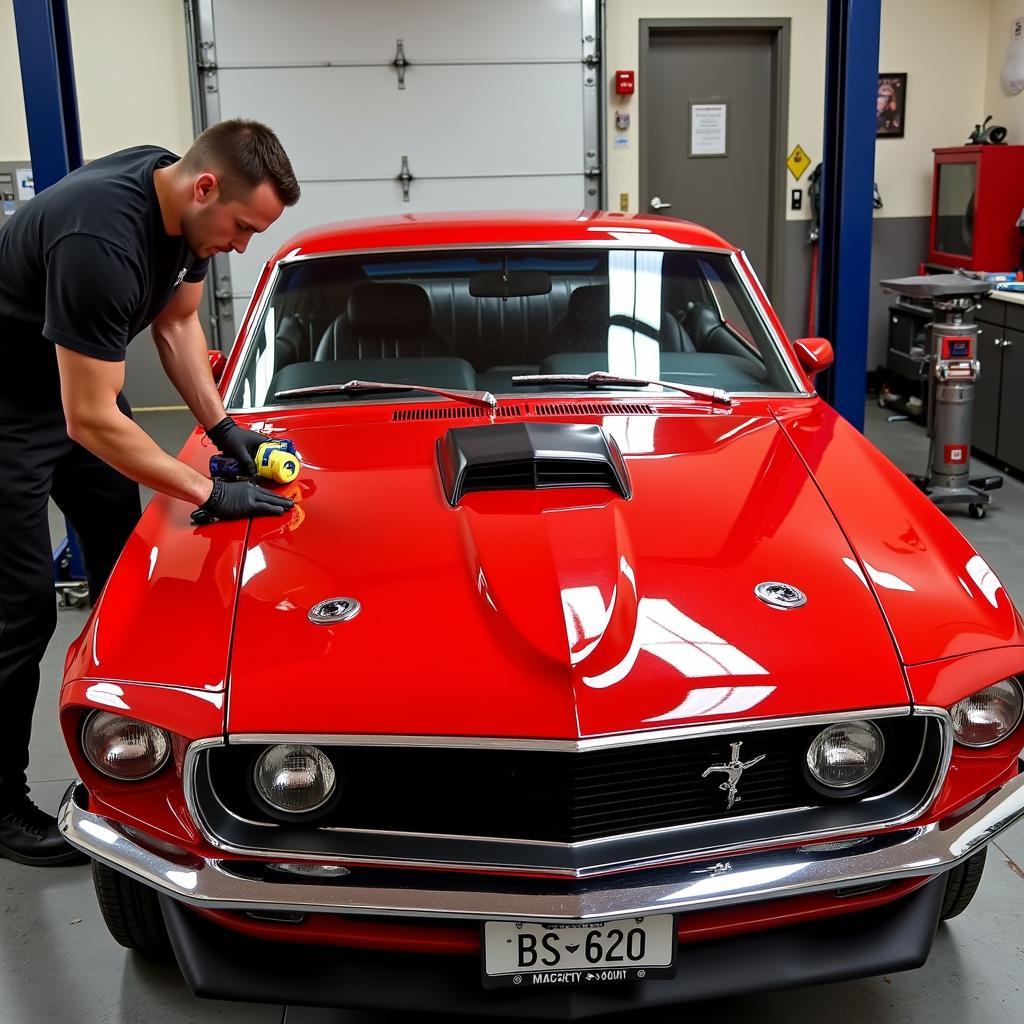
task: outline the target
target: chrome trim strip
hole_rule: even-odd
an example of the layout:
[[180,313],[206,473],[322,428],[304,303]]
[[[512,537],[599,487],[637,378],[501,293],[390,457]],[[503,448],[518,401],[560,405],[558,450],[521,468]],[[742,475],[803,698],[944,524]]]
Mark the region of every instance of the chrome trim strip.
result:
[[[589,840],[572,844],[490,837],[332,828],[321,831],[337,835],[368,835],[381,838],[382,850],[379,854],[344,857],[349,862],[388,866],[429,867],[449,870],[504,872],[540,870],[556,875],[580,878],[661,865],[696,856],[730,854],[751,844],[722,845],[625,859],[614,851],[632,841],[677,833],[682,835],[712,823],[700,822]],[[825,725],[842,721],[923,715],[940,719],[943,749],[931,784],[919,804],[901,818],[880,820],[856,826],[857,833],[872,833],[905,825],[922,815],[932,805],[945,778],[953,751],[952,723],[945,709],[895,707],[876,710],[732,723],[592,738],[596,740],[624,740],[659,742],[699,736],[790,726]],[[202,750],[226,744],[224,739],[198,740],[187,748],[183,768],[184,797],[192,819],[210,846],[224,852],[272,859],[323,860],[324,854],[304,851],[243,847],[230,844],[215,833],[203,815],[195,795],[195,778]],[[434,747],[463,748],[491,743],[490,739],[461,737],[380,736],[298,736],[286,734],[266,734],[227,738],[232,743],[268,744],[300,741],[324,746],[339,745]],[[474,845],[494,853],[495,860],[444,860],[410,855],[395,848],[418,839]],[[526,847],[544,850],[581,850],[594,853],[593,860],[581,867],[571,868],[512,860],[508,851]],[[850,834],[850,825],[786,835],[758,841],[757,846],[765,849],[797,842],[808,842]],[[584,744],[592,741],[517,740],[497,739],[495,749],[580,751],[593,748],[577,746],[503,746],[511,741],[517,744]],[[801,807],[737,818],[752,821],[800,811]],[[228,809],[224,810],[237,820],[246,821]]]
[[187,857],[176,863],[131,839],[119,823],[84,810],[85,786],[75,782],[66,793],[59,812],[59,830],[71,844],[93,858],[188,905],[229,910],[251,909],[424,917],[442,919],[570,921],[610,919],[658,913],[707,909],[936,875],[949,871],[1024,816],[1024,775],[1019,775],[954,824],[944,822],[878,835],[850,849],[815,852],[813,846],[747,854],[730,859],[728,872],[715,868],[718,858],[687,863],[642,877],[627,873],[617,885],[538,895],[535,878],[517,891],[513,880],[467,879],[466,888],[430,888],[433,878],[422,871],[408,877],[402,885],[372,885],[360,878],[302,884],[247,878],[233,872],[231,862]]
[[[758,287],[765,297],[765,301],[771,303],[766,292],[744,251],[740,250],[732,254],[732,261],[737,274],[751,301],[764,328],[774,342],[778,353],[795,389],[798,396],[806,398],[810,394],[805,391],[801,378],[787,348],[783,343],[781,337],[765,314],[761,301],[752,291],[749,286],[750,277],[757,282]],[[749,273],[749,277],[740,271],[745,269]]]
[[[339,249],[285,256],[279,261],[279,265],[340,256],[386,255],[411,252],[416,253],[463,251],[473,250],[578,248],[585,249],[617,249],[630,248],[627,242],[621,239],[609,240],[596,238],[592,239],[549,240],[551,241],[504,243],[500,242],[447,244],[448,245],[430,244],[403,246],[388,246],[357,249]],[[726,245],[721,247],[678,242],[652,229],[644,228],[641,232],[634,228],[633,232],[639,237],[655,236],[666,240],[668,251],[682,250],[732,255],[735,251]],[[615,227],[594,227],[596,231],[613,232]]]
[[[623,747],[718,735],[731,732],[795,727],[873,718],[908,717],[916,712],[910,706],[892,706],[883,708],[804,716],[791,716],[720,722],[697,725],[688,725],[618,734],[608,734],[577,739],[544,739],[509,737],[498,737],[342,734],[302,734],[300,742],[323,745],[429,747],[549,751],[576,752]],[[227,736],[228,744],[299,742],[295,734],[258,733]],[[942,709],[936,710],[943,715],[948,714]]]

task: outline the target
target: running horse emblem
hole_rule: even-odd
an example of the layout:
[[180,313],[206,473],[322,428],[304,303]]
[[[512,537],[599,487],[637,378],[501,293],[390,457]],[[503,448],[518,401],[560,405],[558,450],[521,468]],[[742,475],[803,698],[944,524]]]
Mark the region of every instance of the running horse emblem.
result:
[[740,750],[743,741],[731,742],[731,760],[726,764],[718,764],[710,766],[702,772],[702,778],[707,778],[712,772],[721,772],[726,774],[726,779],[720,783],[718,788],[727,793],[727,809],[730,809],[741,799],[738,794],[738,786],[744,772],[766,758],[766,754],[762,754],[746,762],[740,760]]

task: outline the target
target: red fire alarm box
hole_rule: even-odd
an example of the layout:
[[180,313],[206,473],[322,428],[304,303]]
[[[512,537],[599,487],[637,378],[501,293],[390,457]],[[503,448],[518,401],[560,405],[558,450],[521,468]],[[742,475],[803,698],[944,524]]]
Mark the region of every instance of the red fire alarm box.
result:
[[615,92],[619,95],[630,95],[634,93],[635,89],[635,74],[633,70],[619,70],[615,72]]

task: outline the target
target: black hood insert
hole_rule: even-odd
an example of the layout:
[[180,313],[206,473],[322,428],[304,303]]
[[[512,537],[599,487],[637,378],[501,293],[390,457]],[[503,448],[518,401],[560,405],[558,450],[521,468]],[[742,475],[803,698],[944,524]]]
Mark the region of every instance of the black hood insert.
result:
[[630,497],[630,483],[624,459],[614,439],[596,424],[518,422],[449,429],[438,443],[438,457],[442,481],[449,504],[455,507],[466,493],[483,491],[579,487],[596,487],[612,489],[625,499]]

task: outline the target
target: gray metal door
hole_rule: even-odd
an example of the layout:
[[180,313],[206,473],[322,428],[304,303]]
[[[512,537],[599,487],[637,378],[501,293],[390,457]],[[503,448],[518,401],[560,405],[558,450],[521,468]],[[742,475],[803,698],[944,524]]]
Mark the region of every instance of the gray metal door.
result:
[[238,115],[265,121],[276,130],[289,154],[303,190],[303,199],[244,253],[214,260],[220,336],[225,349],[265,259],[291,234],[313,225],[356,217],[458,209],[553,207],[575,209],[599,206],[597,0],[520,0],[513,5],[461,0],[289,0],[189,0],[199,74],[195,86],[202,125]]
[[640,91],[641,113],[641,207],[706,225],[746,252],[756,272],[775,295],[781,292],[776,274],[782,262],[775,257],[783,215],[779,172],[783,159],[784,122],[782,65],[785,61],[785,23],[732,22],[735,27],[713,27],[703,23],[667,23],[655,20],[643,22]]

